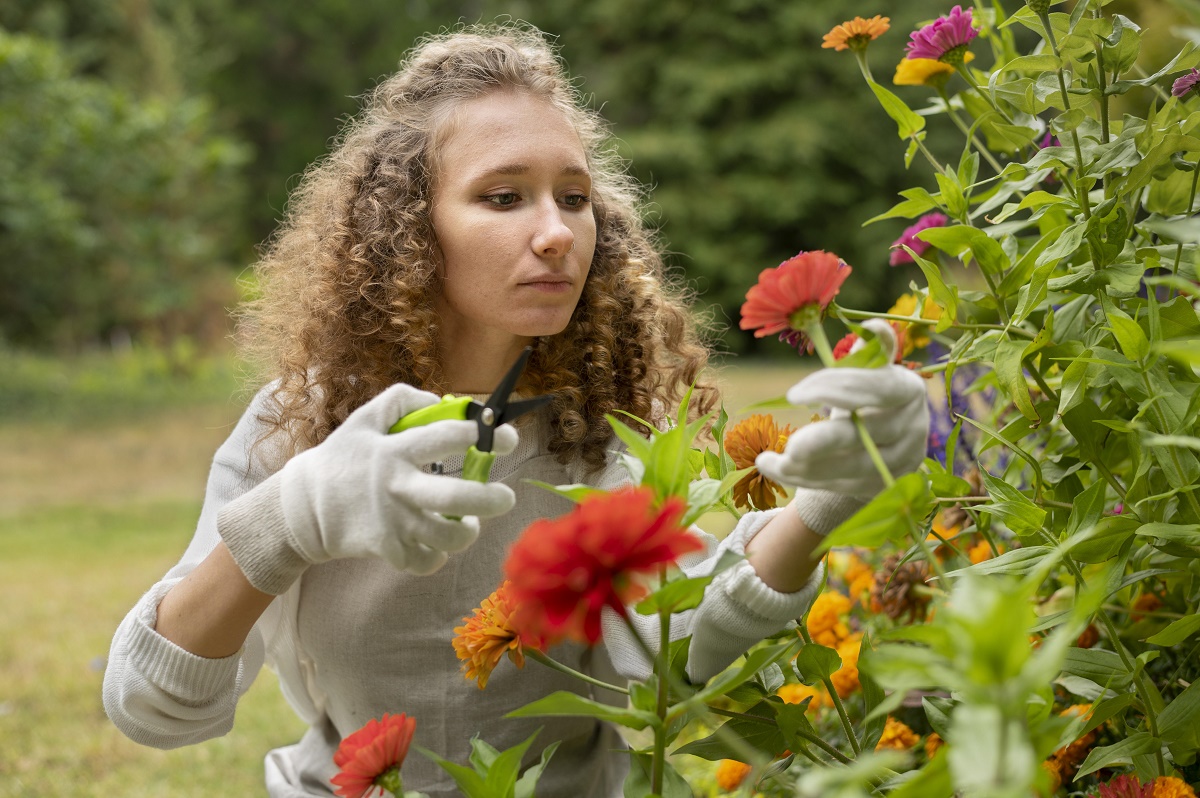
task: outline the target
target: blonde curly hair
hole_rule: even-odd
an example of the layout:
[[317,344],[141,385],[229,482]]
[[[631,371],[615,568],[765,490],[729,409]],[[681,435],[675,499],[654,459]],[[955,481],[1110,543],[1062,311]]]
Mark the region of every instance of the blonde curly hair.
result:
[[290,198],[287,215],[255,267],[261,294],[238,313],[239,342],[264,381],[273,382],[266,437],[281,436],[285,455],[316,445],[361,405],[393,383],[402,381],[439,394],[447,390],[438,359],[437,266],[441,257],[431,221],[439,142],[458,104],[497,90],[518,90],[542,98],[560,109],[578,132],[589,164],[597,237],[595,252],[581,298],[565,331],[539,340],[525,373],[523,389],[553,394],[550,450],[564,462],[578,456],[591,468],[602,466],[612,433],[603,415],[618,409],[646,418],[675,405],[694,382],[693,415],[707,412],[717,402],[716,388],[702,376],[709,353],[688,310],[686,293],[667,275],[653,235],[643,225],[639,211],[642,194],[615,151],[604,121],[583,103],[551,44],[530,25],[471,26],[421,40],[397,71],[366,95],[361,112],[346,125],[330,154],[310,167]]

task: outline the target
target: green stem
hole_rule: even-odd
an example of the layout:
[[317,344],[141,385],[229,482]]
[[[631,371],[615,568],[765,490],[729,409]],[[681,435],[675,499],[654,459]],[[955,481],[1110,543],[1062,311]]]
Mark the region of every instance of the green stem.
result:
[[[1077,162],[1078,178],[1076,182],[1076,191],[1081,210],[1085,219],[1090,219],[1091,215],[1090,202],[1087,189],[1083,186],[1084,174],[1084,163],[1078,133],[1072,129],[1071,136]],[[1055,57],[1061,60],[1060,54],[1050,21],[1048,12],[1043,11],[1039,15],[1048,42]],[[1067,89],[1064,72],[1060,63],[1056,70],[1060,90],[1060,94],[1064,104],[1064,112],[1070,112],[1070,96]]]
[[[1100,106],[1101,142],[1106,145],[1110,142],[1109,103],[1107,92],[1107,80],[1105,71],[1102,46],[1097,46],[1095,50],[1097,58],[1097,70],[1100,92],[1099,102]],[[1107,173],[1102,177],[1105,199],[1109,199],[1110,185],[1109,177]],[[1097,8],[1094,12],[1095,18],[1101,16]]]
[[[853,726],[841,698],[837,692],[830,676],[822,676],[822,681],[826,688],[839,716],[842,725],[851,747],[856,757],[861,754],[861,745],[854,731]],[[796,626],[806,645],[815,645],[807,628],[807,616]]]
[[866,57],[866,48],[855,48],[853,51],[861,73],[870,85],[874,82]]
[[[1149,381],[1148,375],[1143,369],[1141,373],[1142,381],[1148,396],[1151,397],[1151,407],[1158,420],[1160,434],[1165,435],[1172,434],[1157,397]],[[1200,521],[1200,503],[1192,491],[1185,491],[1184,494],[1196,518]],[[1170,454],[1171,459],[1176,468],[1178,473],[1182,474],[1186,473],[1179,459],[1177,447],[1168,445],[1166,448]]]
[[[1193,177],[1191,183],[1188,208],[1187,213],[1190,214],[1194,205],[1197,188],[1197,181],[1200,176],[1200,160],[1196,163],[1192,164]],[[1172,274],[1177,276],[1184,242],[1180,241],[1177,245],[1172,271]]]
[[997,105],[989,93],[982,90],[971,74],[965,62],[955,65],[958,73],[976,93],[988,103],[1007,124],[1012,125],[1014,124],[1013,120]]
[[1055,405],[1059,405],[1059,398],[1056,392],[1051,389],[1038,369],[1031,363],[1029,364],[1029,372],[1037,383],[1042,391]]
[[[851,764],[852,760],[824,740],[801,729],[796,729],[796,735],[815,745],[842,764]],[[751,722],[773,727],[777,726],[776,722],[764,717],[709,706],[707,710],[716,715],[732,718],[742,719]]]
[[[657,684],[657,694],[656,713],[661,722],[655,727],[651,771],[651,790],[654,795],[661,795],[664,776],[665,755],[667,728],[666,719],[668,707],[669,649],[670,637],[670,613],[667,609],[660,607],[658,612],[659,626],[659,649],[655,667],[655,671],[658,677]],[[659,584],[665,583],[667,578],[666,565],[660,567]]]
[[531,648],[525,650],[526,656],[552,669],[574,677],[589,684],[614,692],[626,695],[630,694],[630,690],[597,679],[574,669],[551,658],[543,652]]
[[[1003,167],[996,160],[993,154],[980,142],[978,138],[965,124],[953,109],[947,94],[943,85],[937,85],[936,90],[942,100],[946,113],[966,138],[969,145],[974,146],[976,150],[993,169],[998,174],[1003,171]],[[1025,194],[1018,190],[1017,194],[1024,200]]]
[[[993,501],[993,497],[989,496],[966,496],[962,497],[935,497],[936,503],[953,504],[968,503],[972,502],[985,503]],[[1037,503],[1043,506],[1056,507],[1066,509],[1073,509],[1073,505],[1069,503],[1046,499],[1042,499]]]
[[[854,310],[834,305],[834,311],[837,315],[856,320],[875,318],[890,320],[901,321],[929,326],[933,326],[938,323],[938,319],[917,318],[895,314]],[[1011,333],[1015,333],[1032,340],[1037,335],[1019,327],[1008,327],[1004,325],[980,324],[961,324],[956,322],[954,325],[955,329],[1007,331]]]
[[998,313],[1004,325],[1003,329],[1008,329],[1010,316],[1009,318],[1004,300],[998,293],[998,289],[993,277],[984,268],[980,267],[979,271],[984,277],[992,293],[996,300]]

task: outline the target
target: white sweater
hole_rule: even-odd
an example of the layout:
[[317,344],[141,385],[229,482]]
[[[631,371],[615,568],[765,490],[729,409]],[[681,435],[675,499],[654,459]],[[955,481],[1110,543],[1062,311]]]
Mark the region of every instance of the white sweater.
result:
[[[518,450],[496,461],[492,477],[509,485],[517,494],[517,507],[506,516],[483,522],[479,540],[431,577],[398,572],[379,560],[342,560],[311,567],[268,607],[239,652],[225,659],[203,659],[175,645],[155,632],[157,607],[162,597],[213,550],[225,525],[255,523],[270,528],[282,514],[274,479],[262,484],[281,464],[268,465],[252,444],[258,437],[265,394],[260,392],[215,457],[197,530],[182,559],[133,608],[115,633],[104,681],[104,705],[113,722],[135,742],[168,749],[224,735],[232,728],[236,704],[265,662],[276,671],[287,701],[311,727],[301,743],[268,753],[266,760],[268,794],[274,798],[331,796],[332,755],[340,739],[383,712],[405,712],[417,719],[416,743],[464,763],[473,734],[503,750],[543,727],[526,760],[535,762],[545,744],[562,741],[540,783],[538,796],[619,796],[627,763],[620,737],[606,724],[583,718],[503,719],[503,714],[558,689],[622,705],[625,696],[594,688],[532,662],[521,672],[505,659],[497,668],[484,692],[463,678],[451,645],[452,629],[498,585],[507,548],[533,519],[560,515],[571,507],[565,500],[524,482],[532,478],[555,485],[585,481],[609,489],[628,480],[614,456],[604,470],[587,478],[578,465],[563,466],[545,450],[548,422],[542,416],[523,426]],[[744,560],[712,582],[700,607],[673,618],[672,638],[692,635],[688,674],[703,681],[723,669],[747,648],[804,613],[814,597],[820,570],[802,591],[784,595],[767,587]],[[566,643],[551,650],[550,655],[609,683],[647,676],[650,668],[615,612],[604,616],[603,643],[592,650]],[[708,549],[680,563],[691,574],[706,573],[724,549],[742,553],[746,544],[774,512],[746,514],[722,543],[701,532]],[[796,503],[811,527],[827,532],[857,505],[843,496],[802,490]],[[413,751],[403,767],[405,787],[438,797],[457,794],[451,778],[438,767]],[[657,618],[629,614],[645,626],[643,639],[656,640]],[[446,473],[461,472],[461,458],[445,463]]]

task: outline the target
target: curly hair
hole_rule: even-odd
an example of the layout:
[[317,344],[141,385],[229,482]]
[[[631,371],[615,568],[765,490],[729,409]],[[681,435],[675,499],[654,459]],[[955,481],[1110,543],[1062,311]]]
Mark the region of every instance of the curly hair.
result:
[[393,74],[365,96],[361,112],[346,125],[329,154],[308,169],[291,197],[286,216],[255,268],[261,294],[239,311],[239,337],[244,353],[271,386],[266,438],[281,435],[285,455],[318,444],[356,409],[388,386],[401,381],[439,394],[447,389],[438,359],[437,267],[441,256],[430,219],[440,141],[458,104],[497,90],[518,90],[546,100],[563,112],[579,134],[593,180],[592,196],[597,232],[595,252],[579,302],[565,331],[539,339],[525,373],[523,389],[553,394],[550,449],[563,463],[578,456],[590,469],[602,465],[612,434],[604,414],[619,409],[647,419],[676,404],[694,383],[692,415],[708,412],[718,400],[715,386],[702,375],[710,354],[689,311],[687,293],[667,275],[654,236],[641,222],[642,189],[627,173],[601,117],[584,105],[551,44],[532,26],[509,24],[467,27],[421,40]]

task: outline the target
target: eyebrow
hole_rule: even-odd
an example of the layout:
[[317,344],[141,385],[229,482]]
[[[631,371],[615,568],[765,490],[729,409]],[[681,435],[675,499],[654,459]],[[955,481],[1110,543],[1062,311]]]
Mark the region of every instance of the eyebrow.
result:
[[[533,170],[529,164],[522,162],[513,162],[515,163],[504,164],[485,171],[475,176],[472,182],[492,177],[500,176],[523,175]],[[564,176],[590,177],[589,171],[582,166],[572,164],[564,166],[559,173]]]

